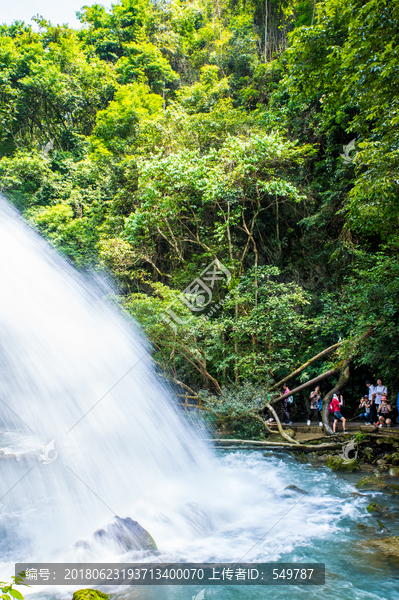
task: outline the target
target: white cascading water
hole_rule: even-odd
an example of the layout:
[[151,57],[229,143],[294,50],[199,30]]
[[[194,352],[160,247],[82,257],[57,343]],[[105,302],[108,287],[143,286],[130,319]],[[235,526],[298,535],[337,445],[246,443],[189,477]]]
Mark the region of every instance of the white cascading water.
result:
[[[341,482],[337,488],[335,478],[322,469],[306,469],[292,458],[258,452],[232,452],[218,457],[180,415],[166,387],[160,383],[152,365],[149,344],[135,323],[104,298],[113,291],[98,279],[88,283],[42,239],[22,222],[17,212],[0,197],[0,559],[1,579],[9,579],[15,561],[60,562],[137,560],[137,555],[93,544],[92,533],[111,522],[115,515],[136,520],[153,535],[160,552],[160,560],[197,562],[274,560],[283,557],[293,560],[320,560],[316,544],[329,544],[342,520],[355,518],[364,500],[351,498],[351,485]],[[285,489],[291,483],[310,490],[305,496]]]
[[[211,459],[208,449],[180,418],[154,373],[149,354],[149,345],[137,327],[113,307],[100,300],[106,290],[84,282],[71,267],[42,240],[22,223],[16,212],[1,198],[0,203],[0,245],[1,267],[0,312],[0,424],[7,453],[21,455],[18,462],[11,457],[2,459],[1,496],[7,514],[1,525],[8,533],[3,555],[21,542],[26,556],[48,557],[92,533],[115,513],[125,517],[136,500],[156,489],[160,490],[176,477],[184,478],[188,471],[203,470]],[[37,458],[37,451],[52,441],[55,449],[47,448],[48,464]],[[13,529],[18,520],[18,532]]]

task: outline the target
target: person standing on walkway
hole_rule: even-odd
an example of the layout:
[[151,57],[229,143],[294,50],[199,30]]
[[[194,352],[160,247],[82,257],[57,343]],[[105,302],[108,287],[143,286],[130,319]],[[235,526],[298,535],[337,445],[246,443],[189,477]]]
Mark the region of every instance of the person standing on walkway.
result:
[[344,434],[348,433],[346,430],[346,420],[342,415],[340,412],[340,407],[339,400],[337,394],[334,394],[331,404],[331,408],[334,416],[333,431],[334,434],[336,434],[336,428],[338,421],[342,421],[343,428],[343,432]]
[[377,418],[377,413],[374,400],[374,389],[375,387],[369,380],[365,382],[368,389],[368,396],[370,407],[370,423],[375,423],[375,422]]
[[317,410],[319,419],[319,426],[323,426],[322,419],[322,413],[321,415],[322,407],[322,400],[320,390],[320,386],[316,386],[315,390],[311,392],[310,397],[310,410],[308,418],[307,425],[309,426],[311,425],[311,421],[315,411]]
[[[283,407],[284,421],[286,425],[291,425],[292,423],[290,418],[289,409],[289,405],[293,403],[293,397],[291,394],[289,397],[283,400]],[[290,392],[290,388],[289,390],[287,383],[283,383],[283,394],[286,394]]]
[[381,403],[381,399],[383,395],[387,396],[387,387],[382,384],[381,378],[377,379],[377,386],[374,386],[373,392],[375,409],[376,411],[376,419],[377,423],[375,424],[378,424],[379,418],[378,420],[379,411]]

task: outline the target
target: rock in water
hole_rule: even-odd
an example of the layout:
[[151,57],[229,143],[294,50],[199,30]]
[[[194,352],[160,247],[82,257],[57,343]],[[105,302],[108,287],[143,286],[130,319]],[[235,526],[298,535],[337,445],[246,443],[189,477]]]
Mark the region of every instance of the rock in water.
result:
[[357,460],[353,459],[349,460],[339,455],[338,456],[332,455],[328,455],[326,462],[327,467],[328,467],[335,471],[347,471],[351,472],[359,469],[359,464]]
[[399,557],[399,536],[392,536],[384,538],[381,539],[371,540],[364,542],[363,541],[363,545],[370,548],[376,549],[390,555],[394,556]]
[[375,475],[371,476],[365,476],[360,479],[356,485],[357,489],[376,490],[383,489],[387,488],[387,484]]
[[97,541],[112,542],[118,546],[122,551],[133,550],[137,551],[142,550],[157,550],[157,546],[151,535],[137,522],[128,517],[122,518],[116,516],[112,522],[103,529],[98,530],[94,533],[94,537]]
[[284,490],[290,490],[295,491],[301,494],[308,494],[308,492],[294,485],[289,485],[285,487]]
[[388,507],[383,507],[378,504],[374,502],[371,502],[367,507],[367,512],[372,513],[379,512],[377,513],[382,513],[387,511],[388,509]]
[[399,468],[393,467],[394,468],[390,468],[389,473],[390,476],[395,477],[399,477]]
[[83,589],[76,591],[73,595],[72,600],[109,600],[109,596],[103,592],[93,589]]

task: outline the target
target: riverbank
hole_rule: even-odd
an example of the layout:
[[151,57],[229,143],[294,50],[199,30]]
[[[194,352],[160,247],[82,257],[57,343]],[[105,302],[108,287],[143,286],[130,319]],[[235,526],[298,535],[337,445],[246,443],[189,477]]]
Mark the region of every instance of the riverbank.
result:
[[322,462],[335,471],[346,471],[365,470],[384,473],[395,478],[399,478],[399,427],[385,428],[379,428],[358,423],[351,423],[348,428],[349,434],[339,433],[333,436],[325,434],[322,427],[308,426],[294,423],[285,429],[297,444],[289,444],[279,433],[275,424],[271,426],[272,433],[269,433],[266,440],[250,440],[221,437],[211,440],[216,446],[230,448],[257,448],[284,449],[306,458],[310,456]]

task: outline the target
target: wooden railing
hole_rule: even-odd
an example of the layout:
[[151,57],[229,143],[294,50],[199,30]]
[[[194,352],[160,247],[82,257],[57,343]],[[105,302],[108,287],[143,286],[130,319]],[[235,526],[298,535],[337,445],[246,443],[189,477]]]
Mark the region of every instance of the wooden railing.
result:
[[[198,408],[199,410],[203,409],[203,406],[201,398],[197,396],[188,395],[187,391],[184,395],[182,394],[177,394],[178,397],[186,399],[183,401],[185,402],[179,402],[180,405],[184,406],[184,408],[187,412],[187,408]],[[187,401],[191,399],[198,400],[198,404],[192,404]]]

